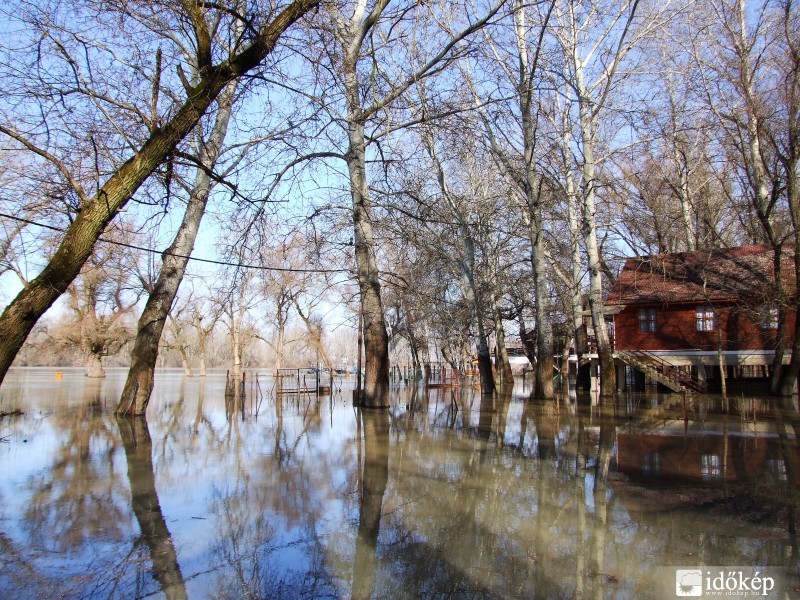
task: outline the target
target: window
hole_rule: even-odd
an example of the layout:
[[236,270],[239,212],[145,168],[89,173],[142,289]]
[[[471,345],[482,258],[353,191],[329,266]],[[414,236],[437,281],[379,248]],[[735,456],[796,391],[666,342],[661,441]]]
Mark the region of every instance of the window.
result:
[[703,331],[710,332],[716,330],[716,316],[713,307],[709,306],[698,306],[696,309],[696,327],[697,331]]
[[644,333],[655,333],[657,330],[657,326],[656,309],[652,308],[647,309],[639,309],[639,332]]
[[779,310],[777,306],[771,305],[764,305],[760,311],[760,326],[762,330],[773,329],[778,329],[779,317]]
[[718,455],[713,455],[705,454],[701,456],[701,475],[702,479],[707,481],[721,478],[721,457]]
[[787,481],[787,475],[785,462],[781,459],[769,459],[766,463],[768,473],[774,480],[781,481]]
[[645,453],[643,459],[643,474],[650,476],[661,476],[661,457],[660,453]]

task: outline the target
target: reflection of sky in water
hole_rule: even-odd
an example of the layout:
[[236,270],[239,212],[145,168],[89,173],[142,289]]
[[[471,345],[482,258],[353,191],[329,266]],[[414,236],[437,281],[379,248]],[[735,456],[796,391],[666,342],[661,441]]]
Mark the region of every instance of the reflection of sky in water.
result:
[[[62,590],[67,597],[126,597],[159,592],[152,570],[170,565],[153,557],[151,549],[173,546],[188,597],[235,597],[249,594],[290,597],[346,597],[350,594],[357,535],[378,544],[370,563],[372,589],[394,597],[448,594],[452,595],[570,597],[582,590],[622,598],[659,597],[653,573],[658,567],[698,563],[700,553],[705,564],[781,563],[791,543],[785,531],[757,524],[742,527],[742,516],[699,512],[694,506],[720,500],[717,488],[683,480],[672,496],[664,481],[653,487],[637,473],[618,473],[618,435],[637,440],[639,420],[625,418],[607,440],[608,481],[594,477],[601,454],[601,418],[583,410],[580,422],[574,406],[526,402],[518,386],[514,398],[486,402],[473,389],[454,396],[450,390],[432,390],[426,404],[421,389],[413,412],[405,407],[413,402],[407,389],[394,390],[396,404],[388,417],[389,456],[364,453],[369,439],[359,441],[348,381],[332,403],[326,396],[318,406],[308,398],[285,400],[280,420],[273,399],[265,398],[256,418],[248,382],[245,415],[225,416],[224,373],[186,379],[177,371],[160,374],[147,419],[155,492],[143,488],[153,516],[162,517],[171,538],[141,544],[140,515],[133,512],[128,457],[113,412],[126,372],[112,369],[104,382],[89,382],[80,370],[64,369],[60,382],[52,369],[12,370],[3,386],[1,410],[24,409],[25,416],[5,418],[0,428],[0,506],[1,560],[10,567],[0,577],[0,588],[42,594]],[[381,501],[379,531],[360,533],[360,491],[375,485],[374,469],[389,469],[385,487],[373,491]],[[656,420],[671,426],[669,441],[677,435],[669,405],[647,402],[646,429],[652,435]],[[729,423],[732,437],[753,428],[738,417]],[[698,426],[720,436],[719,427],[705,422]],[[681,493],[693,499],[686,505],[674,501]],[[757,435],[776,437],[761,424]],[[641,443],[654,444],[661,440],[650,435]],[[263,392],[272,386],[262,378]]]

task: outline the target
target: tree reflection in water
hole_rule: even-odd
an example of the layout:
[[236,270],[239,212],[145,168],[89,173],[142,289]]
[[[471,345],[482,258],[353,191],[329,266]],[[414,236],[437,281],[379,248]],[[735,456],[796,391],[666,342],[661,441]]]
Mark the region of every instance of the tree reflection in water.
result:
[[142,417],[117,417],[121,437],[125,450],[131,494],[131,506],[140,528],[142,540],[148,547],[153,569],[153,576],[160,584],[165,596],[169,599],[181,600],[187,598],[184,581],[171,535],[163,516],[156,490],[152,458],[152,442],[146,420]]
[[[56,392],[26,417],[4,424],[11,441],[0,447],[8,485],[1,480],[0,589],[10,596],[122,597],[303,598],[333,597],[656,598],[653,570],[669,564],[758,564],[796,566],[797,409],[734,398],[725,414],[715,398],[696,398],[684,408],[682,398],[625,398],[623,419],[565,396],[553,402],[516,394],[481,395],[478,389],[397,389],[389,412],[355,411],[346,395],[334,398],[284,398],[256,414],[251,410],[225,410],[224,377],[205,381],[174,379],[155,396],[146,422],[116,421],[106,413],[107,393],[82,378],[71,392]],[[718,480],[702,481],[701,456],[720,455]],[[30,448],[42,456],[28,465],[20,460]],[[10,402],[26,406],[4,389]],[[762,526],[760,518],[781,517]]]
[[357,416],[361,421],[363,434],[363,470],[361,478],[359,522],[352,579],[352,598],[360,600],[372,597],[373,573],[376,568],[376,550],[380,524],[383,499],[387,484],[389,469],[389,423],[386,411],[374,409],[359,409]]

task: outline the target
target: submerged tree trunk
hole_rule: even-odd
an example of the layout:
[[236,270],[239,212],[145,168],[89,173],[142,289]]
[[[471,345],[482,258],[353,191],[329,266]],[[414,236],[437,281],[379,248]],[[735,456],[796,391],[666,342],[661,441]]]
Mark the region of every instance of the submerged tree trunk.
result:
[[588,261],[590,282],[589,302],[600,365],[600,398],[615,397],[617,384],[613,352],[604,317],[603,302],[602,273],[595,218],[596,208],[595,190],[594,127],[594,119],[590,116],[588,107],[581,103],[581,129],[584,160],[582,167],[583,173],[583,198],[585,243]]
[[550,400],[554,398],[553,375],[553,333],[549,297],[544,241],[545,234],[542,201],[542,178],[535,163],[536,123],[533,113],[533,77],[537,67],[538,51],[531,65],[528,53],[524,3],[520,0],[514,13],[515,34],[519,61],[517,90],[522,120],[524,172],[522,179],[529,238],[531,243],[530,258],[534,283],[533,292],[537,331],[534,397]]
[[464,259],[460,262],[463,293],[473,326],[473,334],[476,338],[476,345],[478,366],[483,393],[493,393],[495,389],[495,381],[492,361],[481,304],[478,300],[478,293],[476,289],[474,277],[474,246],[471,236],[467,235],[464,239]]
[[388,338],[381,298],[381,289],[373,233],[371,201],[369,195],[366,167],[366,143],[357,70],[357,60],[362,38],[356,37],[347,49],[343,64],[345,91],[348,107],[347,123],[349,147],[346,157],[352,198],[356,270],[362,302],[365,362],[364,386],[360,396],[360,405],[366,407],[389,407],[389,359]]
[[[201,81],[188,91],[188,98],[172,118],[162,127],[156,128],[140,150],[117,169],[93,197],[82,198],[81,209],[65,232],[57,249],[41,273],[24,288],[0,315],[0,329],[3,333],[0,343],[0,383],[35,324],[76,277],[93,250],[95,244],[106,227],[150,175],[167,157],[192,129],[227,84],[257,66],[273,50],[281,34],[308,11],[318,4],[319,0],[296,0],[260,30],[252,44],[220,65],[203,64]],[[211,49],[209,36],[204,39],[210,47],[197,50],[210,64]]]
[[227,130],[238,82],[234,80],[228,84],[219,97],[219,109],[209,140],[204,142],[200,133],[199,161],[202,166],[198,168],[193,188],[181,224],[171,245],[163,257],[162,268],[138,322],[138,331],[131,357],[131,363],[127,379],[117,409],[118,414],[145,415],[154,384],[154,373],[158,356],[159,346],[165,322],[177,294],[188,263],[212,188],[210,174],[219,156]]
[[104,378],[106,375],[102,363],[102,359],[101,355],[90,351],[87,351],[86,357],[87,377],[92,378]]
[[505,335],[502,318],[501,309],[496,294],[492,294],[492,298],[495,328],[495,335],[497,347],[496,359],[497,361],[497,370],[500,378],[503,383],[513,383],[513,374],[508,353],[505,342]]

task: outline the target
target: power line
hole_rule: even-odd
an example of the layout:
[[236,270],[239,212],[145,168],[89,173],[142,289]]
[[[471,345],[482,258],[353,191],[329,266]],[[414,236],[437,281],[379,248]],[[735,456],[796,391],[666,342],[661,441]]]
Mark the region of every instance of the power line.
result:
[[[214,265],[235,267],[240,268],[282,272],[309,273],[346,273],[350,271],[344,268],[334,269],[306,269],[268,266],[262,265],[254,265],[243,263],[234,263],[209,259],[200,258],[164,251],[159,251],[154,249],[109,239],[99,236],[98,241],[162,256],[171,256]],[[1,217],[47,229],[58,232],[65,233],[65,229],[20,217],[9,215],[4,213],[0,213]]]

